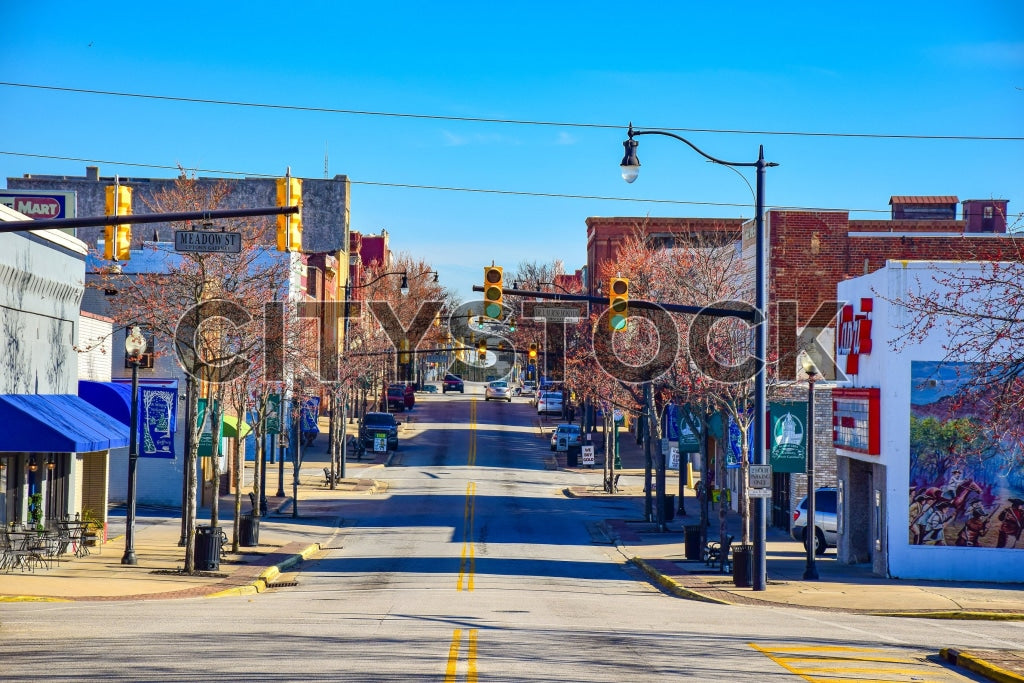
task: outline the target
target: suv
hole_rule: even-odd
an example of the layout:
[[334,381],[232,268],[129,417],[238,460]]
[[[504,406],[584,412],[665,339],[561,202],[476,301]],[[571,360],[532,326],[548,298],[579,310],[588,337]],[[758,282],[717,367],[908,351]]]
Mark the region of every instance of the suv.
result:
[[406,410],[406,394],[405,387],[400,385],[392,385],[387,388],[387,408],[389,412],[399,412]]
[[581,446],[581,430],[579,425],[573,424],[559,424],[553,432],[550,443],[550,447],[552,451],[566,451],[572,448]]
[[460,393],[464,393],[464,383],[462,379],[456,375],[451,374],[447,374],[444,379],[442,385],[442,393],[447,393],[450,391],[457,391]]
[[398,451],[398,428],[402,422],[397,422],[392,414],[383,412],[367,412],[359,428],[359,443],[361,450],[376,452]]
[[[835,547],[837,543],[837,488],[827,487],[817,489],[815,495],[815,553],[822,556],[829,547]],[[793,522],[791,526],[791,535],[794,539],[804,543],[807,549],[809,540],[806,533],[808,500],[805,496],[793,513]]]

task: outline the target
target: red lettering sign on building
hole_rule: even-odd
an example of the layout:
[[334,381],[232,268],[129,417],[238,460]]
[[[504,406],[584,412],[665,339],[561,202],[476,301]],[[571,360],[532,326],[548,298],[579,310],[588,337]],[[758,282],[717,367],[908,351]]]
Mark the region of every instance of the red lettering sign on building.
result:
[[859,373],[859,355],[864,354],[869,354],[872,348],[871,331],[871,314],[873,310],[873,298],[861,298],[860,303],[860,313],[855,313],[853,306],[849,304],[845,305],[841,312],[838,328],[837,353],[846,357],[845,370],[846,375],[855,375]]

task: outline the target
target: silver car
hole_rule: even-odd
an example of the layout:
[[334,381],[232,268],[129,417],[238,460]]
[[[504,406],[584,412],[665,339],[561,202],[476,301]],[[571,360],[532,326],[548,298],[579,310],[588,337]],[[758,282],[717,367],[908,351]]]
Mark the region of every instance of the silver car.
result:
[[552,433],[550,445],[552,451],[566,451],[571,447],[577,447],[581,446],[581,430],[579,425],[573,424],[559,424]]
[[[816,489],[815,498],[815,553],[822,556],[829,547],[835,547],[837,543],[837,489],[829,487]],[[791,526],[791,536],[796,540],[803,542],[806,549],[809,541],[806,533],[808,500],[805,496],[793,513],[793,522]]]
[[501,400],[512,401],[512,393],[507,382],[503,380],[490,382],[485,389],[485,402],[492,399]]
[[537,411],[538,415],[547,413],[554,414],[561,414],[562,410],[562,396],[561,392],[551,391],[544,391],[538,399],[537,406]]

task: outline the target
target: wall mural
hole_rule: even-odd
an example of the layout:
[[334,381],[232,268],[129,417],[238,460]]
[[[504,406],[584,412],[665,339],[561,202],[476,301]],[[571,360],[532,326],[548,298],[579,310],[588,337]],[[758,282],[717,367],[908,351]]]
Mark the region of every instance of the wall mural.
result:
[[910,545],[934,545],[1024,549],[1024,428],[993,419],[989,392],[977,391],[979,373],[984,372],[980,364],[914,361],[911,367],[909,541]]

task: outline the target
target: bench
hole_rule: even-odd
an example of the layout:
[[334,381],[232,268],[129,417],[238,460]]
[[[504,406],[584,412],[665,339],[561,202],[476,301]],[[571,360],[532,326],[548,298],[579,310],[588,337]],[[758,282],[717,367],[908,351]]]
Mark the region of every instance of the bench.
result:
[[734,537],[726,534],[723,545],[718,541],[708,541],[703,552],[703,556],[706,566],[710,567],[721,564],[726,572],[731,572],[732,566],[731,548]]

